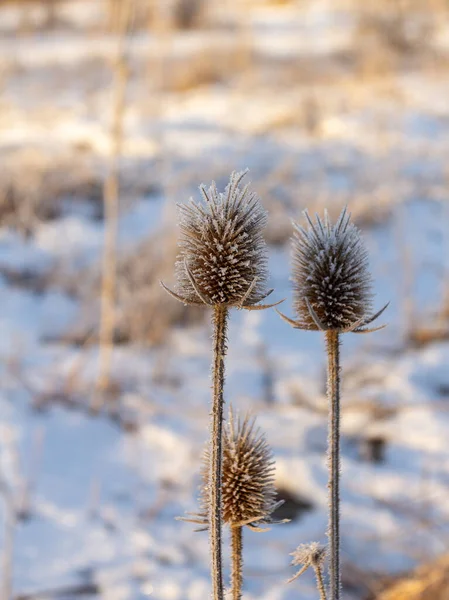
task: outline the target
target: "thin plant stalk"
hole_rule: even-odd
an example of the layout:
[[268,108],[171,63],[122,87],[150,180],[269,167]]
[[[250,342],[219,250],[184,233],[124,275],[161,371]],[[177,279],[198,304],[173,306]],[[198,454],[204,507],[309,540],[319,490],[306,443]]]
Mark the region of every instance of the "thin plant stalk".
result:
[[243,567],[243,560],[242,556],[243,546],[243,532],[241,526],[236,526],[231,528],[231,548],[232,560],[231,583],[232,600],[240,600],[242,596],[242,585],[243,579],[242,575]]
[[226,340],[228,309],[222,305],[215,305],[213,311],[213,384],[212,417],[210,448],[211,459],[210,466],[210,529],[211,563],[212,595],[214,600],[223,600],[222,551],[222,493],[223,421],[224,398],[223,397],[225,357],[227,347]]
[[91,408],[96,412],[100,407],[102,402],[100,393],[108,388],[110,381],[110,372],[112,356],[115,321],[116,260],[119,213],[119,164],[123,142],[123,127],[126,104],[126,91],[128,79],[128,69],[126,53],[126,39],[131,25],[133,9],[133,0],[125,0],[119,4],[114,5],[116,11],[118,43],[114,69],[113,98],[112,104],[111,145],[110,159],[107,177],[104,186],[103,195],[105,235],[102,265],[101,309],[99,341],[100,352],[99,361],[99,374],[97,382],[97,393],[94,397]]
[[326,593],[323,576],[322,568],[320,564],[314,566],[314,570],[316,578],[317,586],[320,596],[320,600],[327,600]]
[[328,458],[329,480],[328,484],[329,494],[329,525],[328,529],[329,545],[329,576],[330,600],[339,600],[341,588],[340,559],[340,348],[339,331],[330,330],[325,333],[328,361],[328,371],[327,392],[329,405]]

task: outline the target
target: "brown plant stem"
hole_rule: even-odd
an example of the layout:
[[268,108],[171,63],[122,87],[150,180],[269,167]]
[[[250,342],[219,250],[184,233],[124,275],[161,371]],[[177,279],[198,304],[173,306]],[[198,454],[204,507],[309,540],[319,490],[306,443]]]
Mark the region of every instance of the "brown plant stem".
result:
[[242,541],[242,526],[237,526],[232,528],[231,529],[231,543],[232,563],[231,582],[232,600],[240,600],[242,595],[242,585],[243,581],[242,572],[243,561],[242,554],[242,550],[243,546]]
[[314,565],[314,570],[316,578],[318,590],[320,595],[320,600],[326,600],[326,594],[321,565]]
[[329,494],[329,526],[328,530],[329,544],[329,572],[330,600],[340,600],[341,585],[340,564],[340,457],[340,343],[338,330],[327,330],[326,335],[326,345],[328,360],[328,370],[327,393],[329,405],[328,458],[329,480],[328,484]]
[[102,274],[101,307],[99,341],[99,374],[97,382],[97,392],[94,396],[91,407],[94,412],[98,411],[102,403],[101,393],[109,388],[115,321],[115,308],[117,243],[119,212],[119,196],[120,192],[119,177],[119,164],[122,151],[123,141],[124,115],[126,107],[126,91],[128,80],[128,66],[126,52],[127,37],[131,27],[133,8],[133,0],[124,0],[119,5],[116,1],[113,5],[115,13],[118,40],[117,51],[114,66],[114,73],[112,109],[112,120],[110,134],[111,145],[107,178],[104,184],[103,195],[105,234],[102,262]]
[[214,305],[213,310],[213,365],[212,369],[213,381],[212,416],[210,450],[211,459],[210,464],[210,529],[212,596],[214,600],[223,600],[222,553],[222,502],[221,498],[222,476],[222,453],[223,413],[224,401],[223,397],[224,377],[224,361],[227,348],[227,329],[228,309],[221,305]]

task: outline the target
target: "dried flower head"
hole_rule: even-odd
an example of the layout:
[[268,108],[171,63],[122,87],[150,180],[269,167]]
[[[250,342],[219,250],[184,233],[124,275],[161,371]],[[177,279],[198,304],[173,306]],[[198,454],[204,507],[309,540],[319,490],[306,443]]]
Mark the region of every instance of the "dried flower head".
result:
[[203,202],[197,203],[191,199],[188,205],[179,205],[181,235],[178,243],[180,251],[176,265],[176,293],[164,287],[173,296],[186,304],[197,304],[232,306],[240,308],[255,309],[268,308],[257,304],[265,298],[273,291],[266,288],[267,272],[267,248],[263,236],[263,231],[266,225],[267,216],[257,196],[248,184],[241,188],[239,186],[246,172],[232,174],[224,193],[219,193],[214,182],[208,189],[200,185]]
[[297,317],[297,321],[283,317],[295,327],[310,330],[332,330],[340,332],[352,331],[358,333],[364,333],[382,328],[369,329],[365,327],[378,318],[388,305],[374,315],[371,313],[372,303],[372,279],[369,271],[368,256],[358,230],[350,220],[350,214],[344,209],[335,224],[331,224],[327,211],[323,220],[316,216],[315,224],[306,212],[304,213],[308,223],[307,229],[298,224],[294,224],[293,249],[293,268],[294,306]]
[[306,571],[310,566],[314,568],[314,570],[321,570],[324,563],[326,552],[325,547],[316,542],[310,542],[312,543],[299,545],[291,555],[293,558],[291,562],[292,566],[301,566],[300,570],[288,581],[290,582],[296,579]]
[[[272,451],[266,440],[265,436],[260,430],[255,428],[255,420],[246,416],[244,420],[234,418],[231,409],[228,423],[225,428],[223,441],[222,490],[223,522],[232,527],[247,526],[255,531],[264,531],[263,526],[276,523],[270,518],[272,514],[284,501],[276,501],[277,494],[274,483],[274,461]],[[202,529],[208,529],[209,485],[209,451],[205,451],[202,472],[202,484],[200,490],[200,512],[185,520],[200,524]]]

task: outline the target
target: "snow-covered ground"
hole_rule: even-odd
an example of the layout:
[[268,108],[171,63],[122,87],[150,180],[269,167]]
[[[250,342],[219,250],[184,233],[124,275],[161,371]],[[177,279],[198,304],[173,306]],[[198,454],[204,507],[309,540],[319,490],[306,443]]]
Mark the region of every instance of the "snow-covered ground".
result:
[[[446,550],[449,538],[449,412],[449,340],[414,348],[406,341],[410,329],[434,327],[449,285],[449,197],[445,188],[449,135],[446,76],[430,70],[407,70],[358,83],[343,77],[329,85],[321,79],[284,85],[263,80],[263,71],[179,90],[151,91],[151,74],[144,65],[159,50],[151,34],[140,33],[131,41],[131,68],[122,170],[124,192],[119,231],[119,253],[127,253],[173,218],[175,202],[186,200],[197,184],[215,177],[221,186],[231,170],[250,167],[250,177],[268,209],[285,224],[310,202],[312,209],[347,202],[362,224],[372,260],[377,306],[392,302],[385,315],[390,327],[367,336],[346,335],[344,341],[342,528],[346,597],[361,600],[380,575],[397,573]],[[49,275],[64,269],[74,288],[100,261],[105,226],[88,201],[68,195],[55,219],[34,219],[29,235],[5,221],[0,228],[0,480],[13,495],[19,517],[14,529],[13,592],[48,597],[53,590],[83,586],[87,596],[115,599],[199,600],[209,596],[208,537],[174,518],[195,508],[202,447],[208,435],[210,331],[204,324],[170,330],[162,346],[120,345],[114,350],[112,374],[119,387],[108,411],[93,417],[89,412],[99,357],[96,345],[70,346],[61,340],[80,320],[82,301]],[[245,532],[246,599],[280,600],[317,598],[311,573],[288,587],[290,553],[300,543],[326,540],[326,416],[323,341],[318,334],[293,331],[272,311],[253,313],[232,313],[227,366],[226,398],[235,408],[255,413],[275,452],[277,484],[294,518],[266,533]],[[101,181],[109,145],[111,76],[105,61],[114,49],[114,39],[102,33],[83,34],[82,28],[98,21],[85,18],[86,2],[63,13],[81,29],[12,36],[19,18],[15,7],[2,8],[0,150],[4,178],[22,179],[60,165],[61,179],[86,164]],[[254,12],[249,24],[259,61],[296,60],[342,52],[348,45],[353,27],[344,12],[333,15],[327,2],[318,2],[313,10],[274,8]],[[175,34],[169,50],[183,61],[207,48],[234,43],[228,31],[218,38],[205,31]],[[271,282],[275,298],[286,298],[284,312],[291,314],[288,243],[270,249]],[[311,133],[300,115],[311,100],[318,103],[318,126]],[[4,502],[0,544],[5,549],[8,508]],[[38,288],[27,284],[27,273],[48,282]],[[375,462],[368,453],[379,442],[383,455]],[[95,301],[88,310],[99,312]]]

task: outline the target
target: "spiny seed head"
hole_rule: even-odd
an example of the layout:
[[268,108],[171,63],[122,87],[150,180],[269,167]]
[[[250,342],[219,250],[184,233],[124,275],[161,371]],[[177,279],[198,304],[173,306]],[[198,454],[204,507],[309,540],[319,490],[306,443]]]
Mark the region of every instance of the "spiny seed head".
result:
[[262,234],[266,224],[267,216],[256,194],[250,189],[249,184],[242,188],[238,186],[246,173],[232,173],[224,193],[218,192],[214,182],[207,191],[202,185],[200,189],[203,202],[197,203],[191,200],[189,204],[179,206],[180,216],[180,234],[179,245],[180,251],[176,265],[177,284],[176,292],[189,303],[203,302],[211,305],[242,306],[252,306],[264,298],[268,292],[266,288],[267,270],[267,248]]
[[[235,421],[231,411],[229,420],[224,430],[223,441],[222,485],[222,506],[223,522],[233,527],[246,525],[255,531],[261,531],[260,526],[274,523],[271,519],[271,513],[284,502],[276,502],[276,491],[274,483],[274,461],[272,451],[264,435],[260,430],[255,428],[255,420],[246,416],[244,420],[239,419]],[[197,519],[186,519],[203,525],[203,529],[207,529],[210,501],[209,475],[210,467],[210,454],[207,450],[204,455],[200,503],[200,513],[196,515]]]
[[342,331],[355,324],[362,326],[370,321],[369,316],[372,304],[371,279],[368,262],[368,255],[357,228],[350,221],[350,217],[345,208],[335,224],[331,224],[327,211],[323,220],[317,216],[314,223],[305,212],[308,223],[307,229],[294,223],[293,250],[293,271],[292,278],[294,290],[294,308],[301,327],[310,330],[324,329]]

